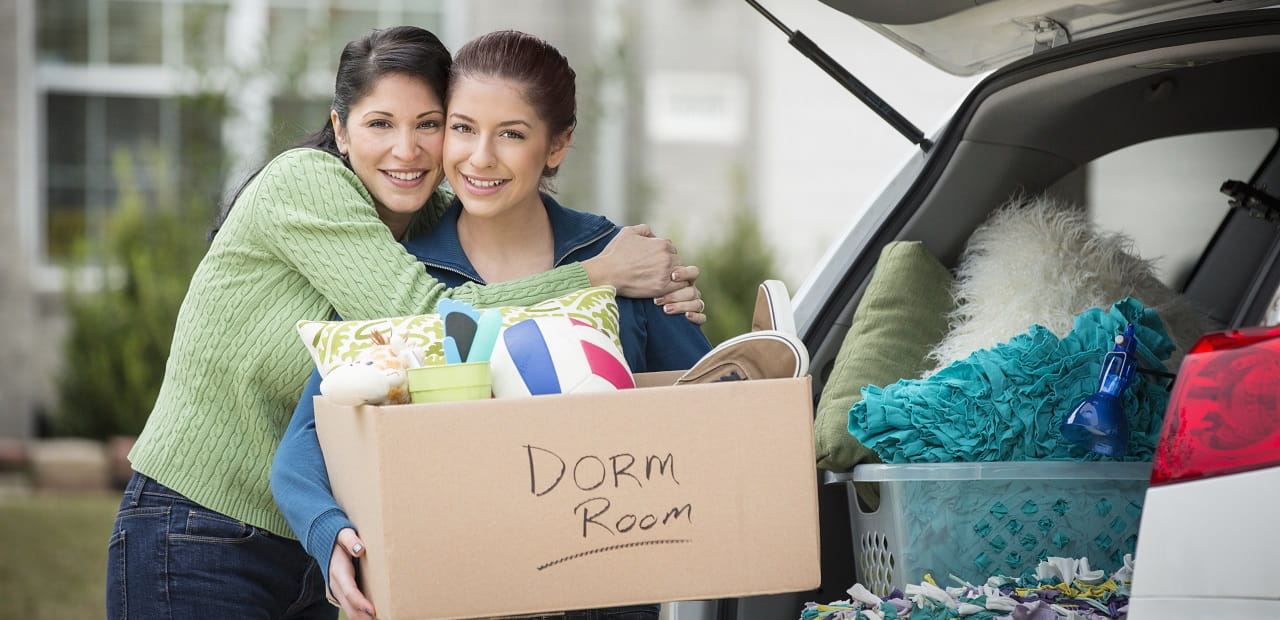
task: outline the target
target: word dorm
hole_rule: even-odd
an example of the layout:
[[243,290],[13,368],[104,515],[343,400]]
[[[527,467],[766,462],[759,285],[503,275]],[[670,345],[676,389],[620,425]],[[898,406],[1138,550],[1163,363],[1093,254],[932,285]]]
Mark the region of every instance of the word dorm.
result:
[[[608,489],[634,488],[642,489],[659,481],[681,484],[676,476],[675,457],[669,453],[664,456],[650,455],[641,458],[629,453],[620,453],[605,457],[588,454],[577,458],[571,468],[564,457],[549,449],[525,444],[529,465],[530,492],[537,497],[546,496],[558,488],[600,493]],[[610,512],[614,503],[605,496],[595,496],[582,501],[573,507],[573,512],[581,521],[583,538],[591,532],[606,532],[611,535],[636,531],[647,531],[659,525],[668,525],[681,520],[692,523],[692,506],[688,503],[659,512]]]

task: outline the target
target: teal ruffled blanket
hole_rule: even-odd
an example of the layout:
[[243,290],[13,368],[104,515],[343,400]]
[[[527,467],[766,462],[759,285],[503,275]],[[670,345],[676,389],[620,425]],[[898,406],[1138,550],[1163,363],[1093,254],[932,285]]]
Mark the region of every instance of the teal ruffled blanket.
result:
[[[1061,339],[1040,324],[996,347],[980,350],[925,379],[903,380],[886,387],[868,386],[862,389],[863,398],[850,409],[848,431],[887,463],[1053,460],[1103,460],[1064,438],[1058,429],[1062,421],[1083,398],[1097,391],[1102,360],[1128,322],[1134,324],[1138,351],[1145,367],[1165,361],[1175,348],[1157,313],[1128,297],[1105,311],[1096,307],[1075,317],[1073,330]],[[1123,461],[1150,461],[1169,397],[1162,380],[1139,373],[1122,398],[1130,427],[1129,449]]]

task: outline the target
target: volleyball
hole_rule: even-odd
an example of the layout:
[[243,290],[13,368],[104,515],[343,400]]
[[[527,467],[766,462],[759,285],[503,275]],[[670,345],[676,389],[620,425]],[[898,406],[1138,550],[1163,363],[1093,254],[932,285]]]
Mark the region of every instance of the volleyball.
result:
[[500,398],[563,393],[602,392],[635,387],[630,370],[622,353],[604,333],[584,322],[565,316],[549,316],[523,320],[504,329],[499,336],[490,360],[494,397]]

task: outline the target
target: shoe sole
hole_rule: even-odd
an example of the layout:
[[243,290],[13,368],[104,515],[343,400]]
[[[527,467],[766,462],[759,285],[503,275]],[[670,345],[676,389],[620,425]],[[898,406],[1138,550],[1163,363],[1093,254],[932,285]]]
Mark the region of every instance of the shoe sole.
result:
[[762,330],[740,335],[723,342],[705,355],[688,371],[676,380],[675,385],[688,384],[711,383],[726,381],[803,377],[808,372],[809,358],[807,350],[797,336],[775,330]]
[[778,280],[765,280],[759,287],[755,308],[753,314],[752,331],[762,331],[773,330],[795,335],[797,334],[789,294],[784,283]]

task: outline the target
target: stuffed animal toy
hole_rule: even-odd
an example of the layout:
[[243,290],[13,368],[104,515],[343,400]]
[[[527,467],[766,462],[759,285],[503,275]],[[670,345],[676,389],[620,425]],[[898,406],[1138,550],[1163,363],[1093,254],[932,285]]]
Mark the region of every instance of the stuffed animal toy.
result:
[[407,369],[421,365],[420,358],[404,339],[393,334],[390,341],[378,331],[372,331],[370,337],[375,343],[359,353],[355,361],[333,369],[323,379],[320,386],[321,393],[335,403],[350,406],[366,405],[403,404],[411,402],[407,384]]

